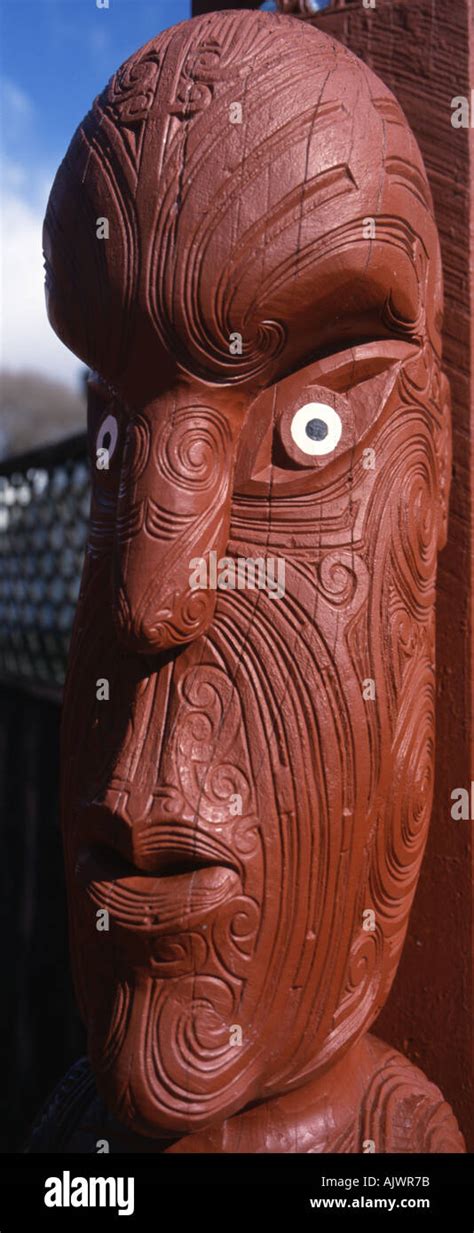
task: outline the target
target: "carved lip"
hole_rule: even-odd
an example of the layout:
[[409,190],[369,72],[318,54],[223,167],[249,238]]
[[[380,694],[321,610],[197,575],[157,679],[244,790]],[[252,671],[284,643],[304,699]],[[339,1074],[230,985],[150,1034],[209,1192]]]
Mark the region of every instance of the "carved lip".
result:
[[76,880],[97,908],[107,910],[115,923],[129,930],[154,936],[180,932],[197,925],[211,912],[220,907],[241,891],[241,879],[236,869],[228,865],[218,864],[194,852],[184,853],[182,849],[160,850],[160,869],[149,872],[139,870],[109,849],[85,848],[79,854],[75,872]]

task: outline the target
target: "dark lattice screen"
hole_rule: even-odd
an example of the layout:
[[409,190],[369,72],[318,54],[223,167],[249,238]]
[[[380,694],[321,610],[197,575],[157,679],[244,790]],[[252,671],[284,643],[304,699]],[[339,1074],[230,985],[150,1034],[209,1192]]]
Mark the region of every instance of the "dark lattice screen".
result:
[[4,680],[45,687],[46,691],[60,691],[63,683],[72,623],[79,589],[89,510],[89,481],[85,441],[82,436],[63,443],[52,450],[42,450],[9,464],[3,471],[0,463],[0,675]]

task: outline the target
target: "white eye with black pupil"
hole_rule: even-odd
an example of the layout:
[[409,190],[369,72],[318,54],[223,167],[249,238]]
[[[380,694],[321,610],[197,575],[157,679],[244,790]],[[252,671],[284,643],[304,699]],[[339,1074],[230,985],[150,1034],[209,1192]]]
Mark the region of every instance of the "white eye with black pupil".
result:
[[116,447],[118,436],[118,426],[116,418],[112,415],[108,415],[104,420],[99,429],[96,442],[96,452],[100,450],[107,450],[109,461],[112,457]]
[[290,428],[291,436],[294,442],[301,451],[312,456],[328,454],[335,449],[340,439],[342,431],[342,422],[338,414],[333,407],[324,403],[309,403],[300,408],[293,417]]

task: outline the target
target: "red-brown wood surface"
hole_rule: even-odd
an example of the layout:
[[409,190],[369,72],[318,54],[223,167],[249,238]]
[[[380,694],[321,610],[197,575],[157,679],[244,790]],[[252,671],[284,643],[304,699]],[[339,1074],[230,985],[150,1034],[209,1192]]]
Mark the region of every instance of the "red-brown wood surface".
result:
[[[345,43],[380,75],[400,101],[420,144],[431,185],[442,250],[445,285],[444,361],[451,385],[453,401],[453,478],[448,545],[438,564],[438,681],[436,783],[430,836],[405,948],[391,995],[376,1028],[406,1052],[440,1083],[459,1114],[471,1151],[474,1147],[472,1056],[472,832],[470,822],[453,823],[450,813],[452,788],[469,785],[474,775],[472,740],[472,627],[473,617],[471,480],[474,465],[472,372],[473,338],[472,295],[473,211],[473,127],[453,129],[451,100],[459,94],[469,100],[473,71],[473,0],[376,0],[375,10],[364,10],[360,0],[335,0],[328,10],[309,20]],[[304,0],[289,0],[287,11],[304,12]],[[222,4],[203,3],[200,12],[228,7]]]
[[439,558],[437,597],[437,730],[435,795],[427,850],[402,958],[392,992],[375,1030],[405,1051],[441,1087],[457,1112],[471,1151],[474,1147],[472,1054],[472,821],[452,821],[451,790],[463,786],[468,789],[474,776],[472,756],[472,514],[470,477],[473,457],[472,320],[473,201],[472,158],[474,128],[452,127],[452,98],[464,95],[470,103],[473,47],[473,0],[377,0],[375,11],[363,10],[360,0],[348,1],[338,13],[322,12],[314,23],[344,42],[384,80],[400,102],[420,145],[432,192],[442,252],[445,290],[443,341],[444,367],[451,385],[453,414],[453,477],[447,546]]
[[[439,246],[427,176],[406,117],[386,86],[392,62],[407,75],[402,105],[424,142],[434,181],[448,198],[447,162],[461,180],[449,212],[462,211],[466,153],[454,146],[448,81],[445,111],[432,108],[432,82],[441,72],[431,4],[381,6],[377,38],[360,9],[326,18],[357,53],[379,43],[386,84],[340,43],[290,17],[234,12],[209,15],[158,36],[119,69],[77,132],[53,185],[44,230],[49,314],[57,333],[101,376],[90,385],[89,425],[93,499],[87,557],[72,644],[63,723],[62,810],[76,984],[99,1091],[119,1122],[175,1151],[362,1151],[367,1139],[377,1152],[463,1151],[462,1138],[439,1090],[408,1060],[368,1034],[388,995],[400,958],[425,846],[433,798],[435,680],[434,615],[437,556],[445,544],[451,462],[449,388],[440,362],[442,289]],[[434,845],[408,958],[408,984],[392,998],[391,1032],[407,1054],[430,1040],[428,1077],[444,1083],[440,1062],[465,1051],[465,1024],[431,974],[449,979],[457,949],[459,982],[466,972],[465,903],[454,897],[465,884],[467,828],[450,820],[451,791],[467,782],[449,747],[436,802]],[[439,741],[442,750],[465,737],[465,687],[447,618],[461,631],[467,592],[451,594],[467,526],[454,497],[454,545],[440,580]],[[210,570],[210,556],[286,562],[286,590],[192,583],[190,569],[197,558]],[[444,253],[452,298],[448,340],[462,339],[463,265],[457,234]],[[465,396],[460,351],[448,354],[459,431]],[[416,34],[414,61],[400,40],[407,30]],[[107,245],[98,245],[97,219],[111,227]],[[110,937],[96,932],[102,912],[110,917]]]

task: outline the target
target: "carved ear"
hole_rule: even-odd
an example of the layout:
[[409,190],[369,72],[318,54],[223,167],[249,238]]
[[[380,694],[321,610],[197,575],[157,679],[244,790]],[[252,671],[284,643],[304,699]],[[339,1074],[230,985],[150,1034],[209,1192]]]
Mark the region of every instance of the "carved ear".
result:
[[438,545],[439,551],[446,545],[448,530],[448,512],[451,481],[452,459],[451,408],[451,393],[449,383],[445,374],[441,372],[439,390],[439,405],[441,413],[441,421],[435,432],[435,445],[437,468],[439,504]]

